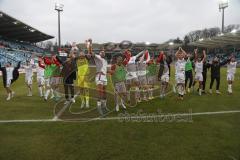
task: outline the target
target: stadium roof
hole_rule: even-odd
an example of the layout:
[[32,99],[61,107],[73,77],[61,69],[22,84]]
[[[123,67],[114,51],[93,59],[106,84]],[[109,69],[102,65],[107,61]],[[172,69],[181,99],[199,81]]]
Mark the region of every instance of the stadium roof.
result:
[[30,42],[30,43],[34,43],[50,39],[54,38],[55,37],[46,34],[16,19],[8,15],[0,10],[0,36],[4,37],[5,38],[21,41]]
[[219,48],[229,46],[240,46],[240,31],[235,30],[230,33],[221,34],[221,35],[212,38],[206,39],[200,39],[200,40],[195,42],[191,42],[189,45],[200,47],[213,48]]

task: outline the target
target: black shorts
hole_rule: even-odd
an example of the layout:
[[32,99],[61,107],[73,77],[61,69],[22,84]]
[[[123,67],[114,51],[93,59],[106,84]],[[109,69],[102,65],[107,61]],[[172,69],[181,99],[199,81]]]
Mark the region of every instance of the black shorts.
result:
[[74,83],[74,78],[70,77],[69,77],[64,80],[64,84],[71,85],[75,84]]

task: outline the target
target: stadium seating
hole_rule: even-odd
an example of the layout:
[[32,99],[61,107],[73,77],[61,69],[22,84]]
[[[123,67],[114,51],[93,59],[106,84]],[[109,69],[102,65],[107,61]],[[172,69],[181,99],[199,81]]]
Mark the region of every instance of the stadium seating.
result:
[[6,49],[2,48],[0,48],[0,61],[1,65],[3,65],[7,62],[12,62],[10,63],[15,64],[20,61],[24,64],[25,64],[26,60],[30,59],[32,55],[30,52],[16,51],[10,51]]
[[24,64],[26,63],[26,60],[30,59],[33,53],[36,55],[40,55],[44,54],[45,51],[42,49],[33,45],[22,42],[7,41],[2,39],[0,39],[0,62],[2,66],[8,62],[11,62],[14,66],[17,62],[21,61],[23,65]]
[[42,53],[44,52],[44,50],[40,48],[30,44],[22,42],[6,41],[7,40],[0,39],[0,46],[4,46],[4,47],[13,49],[17,50],[21,50],[33,52]]
[[[221,59],[219,60],[222,61],[226,60],[229,56],[230,55],[226,53],[218,54],[214,54],[208,53],[207,58],[207,60],[211,62],[214,58],[216,56]],[[238,62],[239,64],[240,60],[240,56],[238,52],[236,52],[232,54],[236,57],[236,59]]]

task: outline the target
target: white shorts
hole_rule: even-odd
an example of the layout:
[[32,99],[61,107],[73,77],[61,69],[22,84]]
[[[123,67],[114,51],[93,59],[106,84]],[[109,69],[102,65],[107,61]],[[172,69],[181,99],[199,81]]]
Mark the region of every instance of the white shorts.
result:
[[50,78],[45,78],[44,82],[45,80],[45,85],[46,87],[50,87]]
[[232,73],[227,73],[227,81],[234,81],[235,77],[236,76]]
[[145,76],[139,76],[138,79],[140,83],[141,86],[144,86],[148,84],[147,81],[147,77]]
[[102,85],[106,86],[107,84],[107,76],[100,73],[98,74],[97,74],[95,79],[96,85]]
[[44,77],[37,77],[37,82],[39,86],[44,85],[45,81]]
[[25,83],[28,85],[32,85],[32,77],[25,77]]
[[51,77],[50,80],[50,85],[58,85],[62,83],[62,78],[60,77]]
[[12,80],[11,79],[7,79],[6,82],[6,87],[10,87],[11,86],[11,82]]
[[202,82],[203,81],[203,77],[202,73],[196,73],[195,78],[196,81],[198,81]]
[[149,76],[148,78],[147,76],[148,85],[155,85],[156,83],[156,76]]
[[138,79],[138,77],[137,72],[130,72],[126,75],[126,79],[129,80],[134,79]]
[[161,80],[163,82],[167,82],[168,84],[169,80],[169,75],[162,75]]
[[185,84],[185,75],[184,74],[182,75],[178,74],[180,75],[176,75],[175,79],[177,84]]
[[115,83],[114,87],[115,85],[115,92],[118,93],[126,93],[126,87],[124,82],[119,82]]
[[131,79],[126,79],[126,84],[128,87],[131,86],[139,85],[139,79],[138,78],[135,78]]

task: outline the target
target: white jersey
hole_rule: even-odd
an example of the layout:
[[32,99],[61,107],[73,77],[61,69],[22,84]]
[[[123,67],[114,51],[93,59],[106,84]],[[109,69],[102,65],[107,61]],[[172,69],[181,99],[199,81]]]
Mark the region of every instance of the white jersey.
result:
[[169,75],[169,69],[168,64],[165,60],[164,62],[164,66],[163,75]]
[[13,78],[13,73],[14,67],[6,67],[6,71],[7,81],[14,79]]
[[137,65],[137,75],[140,76],[146,76],[147,72],[146,68],[147,70],[147,65],[146,61],[142,62],[139,62]]
[[130,58],[126,67],[128,73],[127,74],[126,79],[129,80],[135,78],[137,78],[138,77],[137,72],[137,66],[138,66],[136,62],[137,56],[134,56],[130,57]]
[[237,62],[230,62],[229,64],[228,62],[227,69],[227,73],[231,74],[235,74],[236,72]]
[[[139,72],[138,71],[138,63],[136,63],[136,59],[145,52],[143,52],[143,51],[134,56],[131,56],[126,66],[127,72],[128,72],[126,78],[127,80],[136,79],[137,79],[139,74],[141,75],[143,73],[144,74],[146,73],[141,72],[141,73]],[[144,67],[145,66],[140,66],[140,68]]]
[[130,58],[127,65],[127,71],[130,72],[137,72],[137,67],[136,58],[138,57],[135,56],[134,56],[130,57]]
[[45,69],[41,67],[38,66],[37,69],[37,78],[44,77],[44,73]]
[[29,66],[24,66],[25,73],[25,77],[28,78],[29,78],[33,76],[33,68],[30,64]]
[[176,76],[180,75],[184,75],[185,77],[185,68],[186,62],[183,58],[183,60],[177,60],[176,64],[175,65],[176,73],[175,71]]
[[132,56],[132,58],[131,56],[128,62],[128,64],[135,64],[136,63],[136,59],[137,57],[136,56]]
[[107,65],[107,60],[106,60],[99,55],[95,55],[94,61],[95,59],[97,73],[101,73],[106,75],[107,73],[107,67],[108,63]]
[[203,70],[203,61],[199,62],[197,60],[195,63],[195,70],[196,74],[202,74]]

